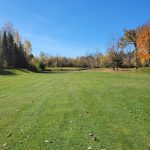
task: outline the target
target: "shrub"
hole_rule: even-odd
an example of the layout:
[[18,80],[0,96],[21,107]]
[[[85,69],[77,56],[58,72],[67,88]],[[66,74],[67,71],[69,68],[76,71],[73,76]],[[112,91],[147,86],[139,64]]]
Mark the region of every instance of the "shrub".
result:
[[34,58],[30,61],[30,65],[32,69],[38,72],[44,71],[45,69],[45,65],[46,64],[42,63],[42,61],[38,60],[40,59]]

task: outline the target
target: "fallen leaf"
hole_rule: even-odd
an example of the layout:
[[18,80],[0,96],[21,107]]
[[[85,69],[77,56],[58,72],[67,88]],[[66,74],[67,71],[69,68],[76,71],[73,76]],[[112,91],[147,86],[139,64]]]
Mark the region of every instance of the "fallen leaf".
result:
[[5,143],[4,142],[3,147],[6,147],[7,145],[7,143]]
[[93,136],[92,138],[93,140],[98,142],[99,141],[96,136]]
[[19,141],[20,144],[24,142],[23,141]]
[[11,135],[11,133],[8,133],[6,137],[10,137]]
[[89,113],[89,111],[85,110],[83,110],[87,113]]
[[49,143],[49,140],[44,141],[47,143]]
[[91,133],[89,133],[89,136],[93,136],[93,134]]

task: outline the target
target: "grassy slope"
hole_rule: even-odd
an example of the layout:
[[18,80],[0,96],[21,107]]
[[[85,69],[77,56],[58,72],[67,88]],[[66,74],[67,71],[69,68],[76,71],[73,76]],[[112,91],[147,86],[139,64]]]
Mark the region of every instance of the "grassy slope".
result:
[[[90,144],[94,150],[98,150],[104,148],[112,150],[145,150],[150,148],[149,141],[150,141],[149,128],[149,112],[150,107],[149,103],[150,97],[150,76],[145,74],[125,73],[76,72],[68,73],[57,73],[45,74],[27,73],[19,71],[12,71],[15,75],[0,75],[0,145],[7,143],[7,146],[2,149],[29,150],[27,149],[38,150],[80,150],[87,149]],[[98,142],[91,140],[88,134],[92,132],[95,134],[99,140]],[[45,143],[45,139],[54,142],[52,143]],[[10,137],[6,136],[11,133]],[[21,140],[24,143],[20,143]]]

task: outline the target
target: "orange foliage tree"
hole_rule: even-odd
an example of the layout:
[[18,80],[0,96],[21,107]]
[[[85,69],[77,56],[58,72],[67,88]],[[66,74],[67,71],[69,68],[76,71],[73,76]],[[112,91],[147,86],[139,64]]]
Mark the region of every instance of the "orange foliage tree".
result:
[[150,66],[150,24],[146,24],[138,28],[136,43],[137,47],[137,55],[139,59],[140,59],[142,64],[144,64],[147,60]]

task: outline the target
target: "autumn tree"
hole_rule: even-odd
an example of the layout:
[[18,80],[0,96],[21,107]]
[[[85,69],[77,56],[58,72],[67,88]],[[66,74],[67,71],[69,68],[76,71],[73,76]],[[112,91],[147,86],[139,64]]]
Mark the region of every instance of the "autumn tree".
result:
[[141,61],[143,65],[145,61],[148,61],[150,67],[150,24],[146,24],[138,28],[137,37],[136,43],[137,47],[137,55],[140,60],[141,60]]
[[25,40],[24,43],[24,51],[26,55],[29,55],[31,53],[32,49],[31,42],[29,40]]
[[18,32],[15,32],[14,38],[14,42],[15,42],[18,47],[19,45],[19,44],[21,40],[21,39]]

